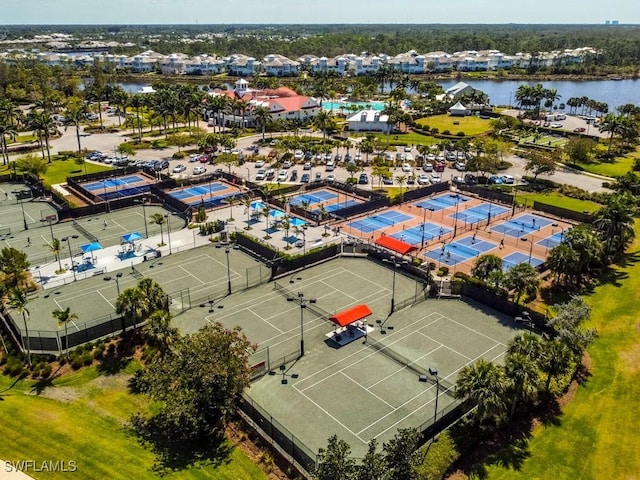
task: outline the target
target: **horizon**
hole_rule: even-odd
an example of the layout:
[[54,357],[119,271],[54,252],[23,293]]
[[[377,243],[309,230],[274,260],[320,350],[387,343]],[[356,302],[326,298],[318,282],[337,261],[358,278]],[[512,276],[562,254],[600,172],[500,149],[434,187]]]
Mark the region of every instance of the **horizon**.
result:
[[223,3],[207,0],[139,0],[132,2],[125,0],[112,0],[108,3],[98,0],[59,0],[55,2],[43,2],[39,0],[23,0],[22,2],[8,3],[3,10],[3,25],[43,26],[48,25],[282,25],[343,25],[347,24],[370,25],[493,25],[497,24],[536,25],[605,25],[605,21],[619,21],[621,25],[640,24],[640,10],[627,0],[613,0],[605,3],[598,0],[582,0],[579,10],[571,3],[560,3],[549,0],[535,2],[517,3],[507,0],[481,0],[473,2],[462,0],[451,0],[447,3],[419,2],[412,0],[396,0],[392,9],[385,0],[352,0],[345,2],[338,0],[325,0],[321,2],[310,0],[274,0],[267,2],[260,0],[245,0],[241,9],[227,8]]

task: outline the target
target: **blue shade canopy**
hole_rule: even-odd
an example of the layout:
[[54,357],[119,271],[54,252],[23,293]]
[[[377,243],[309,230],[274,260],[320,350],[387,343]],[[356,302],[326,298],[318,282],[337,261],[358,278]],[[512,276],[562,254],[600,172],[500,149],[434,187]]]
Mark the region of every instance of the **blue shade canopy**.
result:
[[265,207],[265,203],[261,201],[255,201],[250,204],[251,208],[256,209],[264,208]]
[[143,239],[144,237],[138,232],[134,232],[123,235],[122,238],[125,242],[130,243],[134,241]]
[[273,218],[278,218],[285,215],[286,214],[282,211],[273,209],[269,211],[269,216]]
[[99,242],[94,242],[87,244],[83,245],[80,247],[83,253],[88,253],[94,251],[99,250],[103,248],[100,244]]
[[298,218],[294,218],[296,217],[292,218],[291,218],[289,222],[291,226],[295,226],[296,227],[304,225],[306,225],[306,222]]

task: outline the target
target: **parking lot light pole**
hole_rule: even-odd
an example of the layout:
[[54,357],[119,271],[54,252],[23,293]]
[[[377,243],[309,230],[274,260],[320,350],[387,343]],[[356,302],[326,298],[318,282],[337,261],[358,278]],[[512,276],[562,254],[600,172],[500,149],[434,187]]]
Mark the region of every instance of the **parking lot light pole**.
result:
[[143,209],[143,215],[145,230],[145,238],[148,238],[148,229],[146,213],[146,203],[143,197],[143,199],[136,200],[135,203],[141,204]]
[[72,272],[73,272],[74,282],[77,280],[76,275],[76,271],[73,260],[71,248],[70,243],[71,239],[77,239],[79,235],[70,235],[72,236],[62,238],[61,241],[66,242],[68,246],[69,253]]
[[389,259],[383,259],[383,262],[389,263],[393,266],[392,289],[391,304],[390,313],[393,313],[395,309],[395,296],[396,274],[397,268],[408,263],[405,261],[397,262],[395,258],[391,258]]
[[225,248],[226,259],[227,261],[227,267],[228,287],[228,295],[231,295],[232,291],[231,283],[230,268],[230,256],[229,258],[230,253],[230,249],[227,245]]

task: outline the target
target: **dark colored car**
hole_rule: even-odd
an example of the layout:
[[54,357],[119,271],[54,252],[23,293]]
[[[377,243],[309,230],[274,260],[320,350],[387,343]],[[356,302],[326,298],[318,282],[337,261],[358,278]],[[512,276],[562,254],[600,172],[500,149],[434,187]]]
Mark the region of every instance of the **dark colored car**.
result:
[[367,174],[363,173],[359,175],[358,184],[360,184],[364,185],[368,184],[368,178]]
[[465,183],[475,185],[473,184],[477,184],[477,179],[475,175],[471,174],[466,174],[464,177],[464,179]]
[[301,178],[301,182],[304,183],[309,183],[310,179],[310,175],[308,173],[304,173]]
[[298,172],[297,169],[293,169],[291,172],[290,179],[290,181],[297,181],[298,176]]

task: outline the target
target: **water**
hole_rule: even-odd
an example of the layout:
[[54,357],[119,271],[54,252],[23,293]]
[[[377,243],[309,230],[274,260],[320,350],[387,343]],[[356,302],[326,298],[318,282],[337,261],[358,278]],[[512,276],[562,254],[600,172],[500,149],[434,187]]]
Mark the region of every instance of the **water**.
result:
[[345,102],[323,101],[322,105],[324,110],[333,111],[338,110],[347,111],[351,111],[350,108],[352,106],[358,110],[371,109],[378,111],[382,111],[385,107],[385,103],[380,101],[362,102]]

